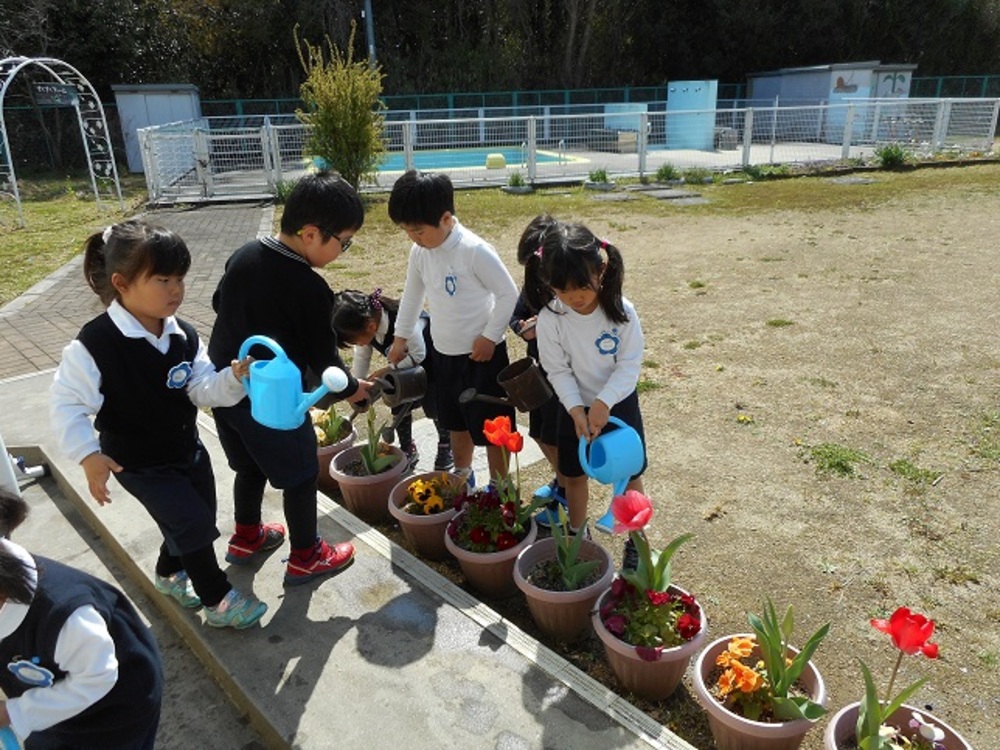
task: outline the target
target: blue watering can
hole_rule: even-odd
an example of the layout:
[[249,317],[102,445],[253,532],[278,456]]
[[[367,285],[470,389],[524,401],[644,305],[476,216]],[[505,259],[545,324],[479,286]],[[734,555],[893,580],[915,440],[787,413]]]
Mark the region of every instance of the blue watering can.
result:
[[249,369],[249,378],[244,378],[243,383],[251,402],[251,414],[257,422],[269,428],[281,430],[292,430],[302,425],[308,409],[327,393],[342,391],[350,381],[342,369],[329,366],[322,374],[322,385],[310,393],[303,393],[301,389],[301,373],[277,342],[267,336],[255,335],[246,339],[240,347],[238,359],[244,359],[253,345],[261,345],[270,349],[275,355],[274,359],[253,361]]
[[[615,424],[618,428],[601,434],[589,442],[585,436],[580,437],[579,448],[579,461],[585,473],[603,484],[613,484],[613,498],[624,493],[630,478],[643,468],[644,456],[642,441],[637,431],[616,417],[610,416],[609,422]],[[594,525],[601,531],[611,532],[614,521],[610,508]]]
[[20,750],[21,745],[13,731],[8,727],[0,728],[0,750]]

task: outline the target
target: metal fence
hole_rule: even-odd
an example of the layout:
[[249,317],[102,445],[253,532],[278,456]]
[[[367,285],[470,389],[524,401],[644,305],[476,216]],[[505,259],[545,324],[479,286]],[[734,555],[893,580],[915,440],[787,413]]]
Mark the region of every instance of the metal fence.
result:
[[[1000,99],[969,99],[908,99],[858,100],[846,104],[790,107],[751,107],[694,111],[622,111],[618,108],[586,114],[559,114],[545,108],[529,116],[485,116],[447,119],[387,118],[384,124],[385,156],[370,190],[387,190],[402,171],[413,168],[447,172],[457,186],[505,185],[516,172],[529,184],[581,181],[600,171],[611,177],[655,175],[665,164],[674,169],[738,170],[759,164],[821,164],[870,158],[878,147],[892,142],[917,155],[992,151]],[[157,202],[215,200],[276,195],[282,183],[297,179],[314,165],[306,150],[308,130],[292,116],[245,116],[210,118],[140,129],[139,137],[150,200]]]

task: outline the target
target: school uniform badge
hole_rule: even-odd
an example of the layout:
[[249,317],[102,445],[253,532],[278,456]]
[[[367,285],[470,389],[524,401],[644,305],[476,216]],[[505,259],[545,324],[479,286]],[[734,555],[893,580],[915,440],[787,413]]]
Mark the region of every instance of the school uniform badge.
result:
[[15,660],[7,665],[8,670],[17,677],[20,682],[33,687],[48,687],[54,684],[54,674],[49,670],[38,665],[39,657],[34,657],[30,660],[16,657]]
[[193,370],[189,362],[182,362],[169,369],[166,385],[169,389],[177,389],[185,387],[191,377]]
[[605,331],[595,340],[595,346],[600,354],[613,356],[617,354],[620,346],[621,340],[615,327],[611,332]]

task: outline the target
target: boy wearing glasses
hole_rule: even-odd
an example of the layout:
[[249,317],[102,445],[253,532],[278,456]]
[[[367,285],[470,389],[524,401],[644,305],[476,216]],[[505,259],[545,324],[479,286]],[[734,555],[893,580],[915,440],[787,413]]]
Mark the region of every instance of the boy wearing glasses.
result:
[[520,292],[493,246],[462,225],[455,215],[453,184],[446,174],[408,171],[395,182],[388,203],[388,215],[412,240],[405,284],[395,324],[395,338],[386,358],[395,365],[405,357],[407,343],[426,300],[434,337],[433,360],[439,423],[450,431],[456,473],[463,473],[472,487],[476,486],[471,467],[475,445],[486,446],[491,477],[508,475],[501,448],[488,444],[483,432],[484,420],[506,414],[514,423],[514,408],[473,401],[461,405],[459,395],[469,387],[484,395],[505,396],[496,376],[510,363],[504,338],[506,328]]
[[[276,340],[304,376],[310,371],[318,376],[328,366],[337,366],[349,374],[348,386],[333,396],[353,402],[365,400],[369,383],[353,378],[338,353],[336,336],[330,324],[334,295],[324,279],[313,270],[334,261],[349,248],[365,217],[362,202],[353,187],[334,173],[322,172],[302,177],[287,199],[278,235],[248,242],[230,257],[212,300],[217,316],[207,351],[212,362],[231,362],[249,335],[264,335]],[[286,528],[280,523],[262,523],[262,502],[266,481],[281,491],[291,549],[284,577],[286,585],[297,585],[343,569],[353,560],[354,546],[347,542],[330,545],[317,535],[317,489],[318,465],[315,434],[307,415],[296,430],[275,430],[257,423],[251,416],[248,397],[235,406],[212,410],[220,441],[234,474],[235,533],[230,537],[226,561],[240,566],[261,559],[284,542]],[[253,347],[250,355],[265,360],[273,355],[265,348]]]

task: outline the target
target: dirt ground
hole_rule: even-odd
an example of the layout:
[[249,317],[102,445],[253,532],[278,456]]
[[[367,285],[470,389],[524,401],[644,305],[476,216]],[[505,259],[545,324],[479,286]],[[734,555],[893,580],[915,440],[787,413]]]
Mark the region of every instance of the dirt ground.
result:
[[[936,620],[940,659],[905,658],[897,688],[925,675],[930,679],[911,702],[930,708],[981,750],[1000,747],[995,728],[1000,725],[1000,647],[996,497],[1000,488],[1000,408],[997,389],[1000,268],[1000,182],[967,188],[903,192],[894,198],[869,202],[863,197],[885,178],[872,172],[873,185],[842,183],[842,206],[786,210],[779,208],[724,215],[679,209],[648,213],[611,202],[580,219],[626,251],[626,294],[638,308],[647,340],[641,397],[650,461],[644,484],[656,507],[650,538],[658,548],[683,531],[696,534],[674,559],[674,581],[699,596],[709,619],[709,639],[748,630],[746,615],[769,597],[779,609],[794,604],[799,643],[826,621],[833,627],[814,658],[826,682],[832,711],[863,696],[859,658],[869,666],[883,691],[897,652],[868,622],[905,605]],[[687,681],[665,702],[636,704],[698,747],[712,747],[706,722]],[[596,639],[560,652],[614,688]],[[522,227],[499,228],[482,234],[495,242],[513,270],[513,244]],[[849,475],[823,470],[822,456],[840,457],[858,455]],[[490,603],[532,632],[522,604],[514,600]],[[594,486],[591,516],[604,512],[608,488]],[[823,719],[805,740],[806,750],[822,747]],[[524,477],[533,487],[548,480],[544,467],[534,466]],[[598,535],[619,556],[622,540]],[[767,186],[735,185],[724,189],[751,191]]]

